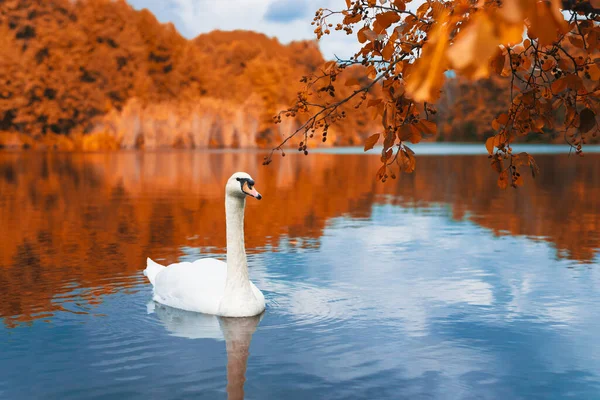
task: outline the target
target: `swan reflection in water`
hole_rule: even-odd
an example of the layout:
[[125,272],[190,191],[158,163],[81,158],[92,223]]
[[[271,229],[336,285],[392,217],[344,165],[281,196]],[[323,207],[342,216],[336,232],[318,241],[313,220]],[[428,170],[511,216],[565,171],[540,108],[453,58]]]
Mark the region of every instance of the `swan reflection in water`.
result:
[[173,308],[152,301],[147,305],[148,313],[155,313],[164,326],[173,336],[194,339],[206,338],[220,340],[225,340],[227,355],[227,386],[228,400],[242,400],[244,396],[244,383],[250,344],[254,333],[264,313],[253,317],[229,318],[191,312]]

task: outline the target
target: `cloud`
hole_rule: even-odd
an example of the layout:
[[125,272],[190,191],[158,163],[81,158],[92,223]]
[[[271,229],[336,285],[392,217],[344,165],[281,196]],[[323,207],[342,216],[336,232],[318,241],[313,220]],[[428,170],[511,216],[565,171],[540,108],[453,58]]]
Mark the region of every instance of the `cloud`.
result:
[[306,2],[301,0],[276,0],[270,4],[264,17],[268,21],[283,23],[286,23],[300,19],[307,20],[308,14],[308,6]]
[[[263,33],[271,37],[276,37],[283,44],[298,40],[315,40],[314,27],[310,24],[312,20],[311,15],[320,7],[336,7],[340,5],[339,0],[221,0],[217,1],[201,0],[128,0],[136,8],[147,8],[154,13],[160,21],[165,22],[169,21],[174,23],[178,30],[185,36],[189,38],[214,30],[251,30]],[[348,36],[339,32],[335,32],[319,41],[319,46],[326,59],[332,59],[336,56],[347,58],[356,52],[359,48],[355,35]]]

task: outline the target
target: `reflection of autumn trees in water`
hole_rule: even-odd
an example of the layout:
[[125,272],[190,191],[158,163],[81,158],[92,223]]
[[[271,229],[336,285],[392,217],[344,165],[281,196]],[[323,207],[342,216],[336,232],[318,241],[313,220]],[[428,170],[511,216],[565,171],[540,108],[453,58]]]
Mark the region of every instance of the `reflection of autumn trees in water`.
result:
[[[468,213],[470,219],[498,234],[506,233],[539,237],[554,244],[560,256],[590,262],[600,245],[600,207],[596,200],[600,194],[600,156],[566,160],[567,156],[537,156],[544,173],[531,184],[517,190],[501,191],[485,173],[488,160],[482,156],[421,157],[416,173],[385,184],[375,182],[371,174],[379,160],[375,157],[360,155],[314,155],[310,157],[289,156],[273,167],[260,167],[261,155],[257,153],[174,153],[71,154],[4,154],[0,160],[0,244],[0,315],[27,321],[63,307],[55,296],[64,296],[75,288],[84,288],[83,296],[91,303],[98,302],[100,296],[137,281],[147,256],[172,262],[180,256],[182,246],[207,248],[223,254],[225,243],[223,200],[223,184],[232,171],[245,170],[252,174],[264,198],[262,202],[249,199],[246,220],[246,243],[250,252],[259,252],[266,247],[277,250],[282,241],[301,246],[316,246],[328,219],[336,216],[369,217],[373,203],[389,201],[407,207],[425,207],[433,202],[451,204],[454,218],[461,219]],[[384,198],[380,194],[394,194]]]

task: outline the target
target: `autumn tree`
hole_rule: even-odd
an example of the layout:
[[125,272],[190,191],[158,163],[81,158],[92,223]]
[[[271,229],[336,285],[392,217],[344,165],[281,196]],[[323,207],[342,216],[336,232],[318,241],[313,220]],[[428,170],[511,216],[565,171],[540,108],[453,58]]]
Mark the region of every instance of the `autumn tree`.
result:
[[[307,143],[317,135],[325,142],[331,126],[346,118],[348,110],[367,108],[380,123],[380,129],[367,138],[364,144],[365,152],[382,143],[381,166],[375,175],[382,181],[395,177],[396,171],[412,173],[416,165],[415,154],[406,144],[420,142],[422,138],[437,134],[436,107],[448,70],[471,81],[496,75],[506,80],[508,90],[500,93],[506,97],[505,109],[489,121],[494,134],[485,141],[492,167],[499,174],[498,183],[501,188],[522,186],[521,167],[529,167],[534,177],[539,168],[530,154],[513,152],[513,141],[532,132],[560,131],[575,154],[582,155],[586,140],[597,135],[600,129],[597,120],[600,97],[600,0],[503,0],[429,0],[415,5],[409,0],[344,0],[340,0],[340,10],[322,8],[316,12],[313,22],[317,39],[336,31],[355,36],[362,47],[353,57],[327,62],[313,74],[302,78],[305,85],[292,107],[279,113],[274,122],[281,122],[281,118],[308,115],[301,127],[290,135],[265,158],[265,164],[271,163],[274,152],[283,152],[283,145],[299,135],[298,150],[308,154]],[[364,78],[338,79],[343,71],[357,64],[364,68]],[[348,86],[352,90],[340,99],[335,93]]]
[[[96,150],[123,147],[179,146],[194,147],[218,146],[271,147],[280,141],[284,133],[293,129],[298,122],[293,121],[287,126],[273,126],[271,116],[288,103],[302,86],[294,77],[315,72],[324,61],[315,42],[299,42],[283,45],[273,38],[251,31],[214,31],[189,40],[180,35],[172,24],[159,22],[149,10],[135,10],[124,0],[20,0],[0,2],[0,147],[29,147]],[[366,135],[360,128],[351,130]]]

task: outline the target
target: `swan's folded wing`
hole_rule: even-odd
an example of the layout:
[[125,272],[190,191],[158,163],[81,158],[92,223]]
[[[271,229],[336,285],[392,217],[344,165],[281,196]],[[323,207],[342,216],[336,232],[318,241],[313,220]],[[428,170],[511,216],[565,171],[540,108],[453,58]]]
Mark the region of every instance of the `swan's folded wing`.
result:
[[154,294],[154,299],[158,302],[173,307],[185,310],[210,314],[216,314],[224,292],[227,271],[226,262],[214,259],[202,259],[193,263],[185,262],[170,265],[157,276]]

